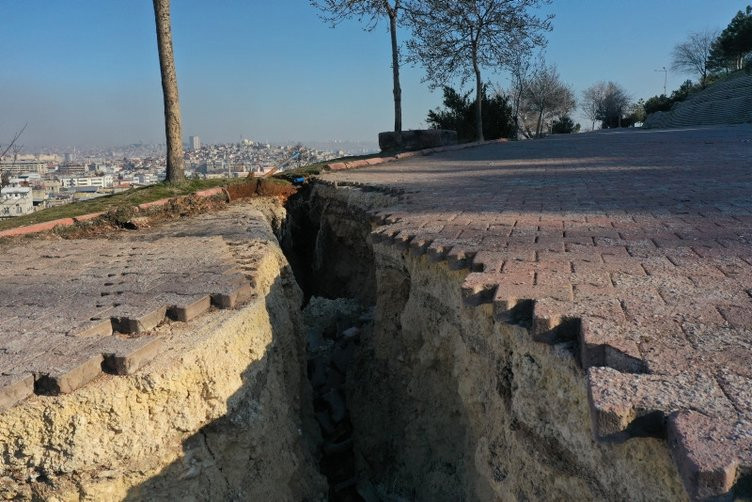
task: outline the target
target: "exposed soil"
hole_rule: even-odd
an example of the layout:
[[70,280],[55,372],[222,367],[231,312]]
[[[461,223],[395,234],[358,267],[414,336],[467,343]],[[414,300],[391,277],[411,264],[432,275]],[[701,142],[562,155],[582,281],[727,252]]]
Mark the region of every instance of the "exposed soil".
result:
[[[304,322],[308,341],[308,373],[314,392],[314,411],[322,432],[321,469],[328,479],[330,500],[507,500],[576,499],[683,500],[687,497],[664,442],[648,436],[616,445],[592,440],[585,382],[570,340],[562,339],[550,344],[537,343],[528,335],[526,315],[503,322],[494,321],[489,308],[465,306],[460,289],[463,273],[386,244],[372,244],[369,211],[385,201],[376,194],[355,188],[315,185],[302,191],[287,202],[288,218],[279,239],[308,301]],[[368,313],[356,319],[357,312]]]

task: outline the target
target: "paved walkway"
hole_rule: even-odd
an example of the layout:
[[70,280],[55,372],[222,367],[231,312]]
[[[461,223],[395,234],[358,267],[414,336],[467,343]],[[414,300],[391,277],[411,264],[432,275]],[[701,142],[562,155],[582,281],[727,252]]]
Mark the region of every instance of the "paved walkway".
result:
[[153,329],[167,318],[179,321],[190,321],[211,308],[233,308],[253,295],[251,277],[259,236],[274,239],[260,213],[250,213],[247,206],[236,205],[227,210],[202,215],[140,232],[116,235],[106,239],[68,240],[15,240],[0,246],[0,411],[33,394],[54,395],[73,391],[105,372],[116,374],[130,374],[163,349],[160,337],[154,336]]
[[752,130],[751,126],[665,131],[616,131],[487,146],[326,175],[325,181],[386,186],[408,192],[402,203],[381,214],[385,225],[376,231],[374,239],[392,242],[458,268],[470,268],[462,289],[468,304],[493,303],[495,316],[510,321],[529,320],[532,336],[547,344],[577,340],[577,356],[587,374],[596,434],[603,439],[621,440],[634,435],[665,435],[692,496],[702,497],[728,492],[740,477],[752,473]]

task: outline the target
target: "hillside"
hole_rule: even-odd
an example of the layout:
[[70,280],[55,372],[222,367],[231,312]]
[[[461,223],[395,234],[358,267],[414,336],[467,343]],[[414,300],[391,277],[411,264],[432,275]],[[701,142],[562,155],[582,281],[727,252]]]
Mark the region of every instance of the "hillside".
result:
[[705,125],[734,124],[752,122],[752,75],[742,73],[714,84],[706,89],[691,96],[684,101],[676,104],[670,112],[657,112],[649,115],[643,126],[647,128],[672,128]]

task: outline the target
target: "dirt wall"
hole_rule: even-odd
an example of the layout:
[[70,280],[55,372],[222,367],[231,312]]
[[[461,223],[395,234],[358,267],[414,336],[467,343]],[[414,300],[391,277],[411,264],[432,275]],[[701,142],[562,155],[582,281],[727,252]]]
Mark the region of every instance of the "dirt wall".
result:
[[166,350],[144,368],[131,376],[104,376],[73,393],[55,397],[34,396],[0,415],[0,498],[28,500],[321,500],[327,493],[326,482],[319,472],[307,438],[316,437],[316,426],[311,416],[311,396],[305,373],[305,358],[300,309],[303,297],[268,225],[247,240],[248,256],[242,262],[252,270],[255,298],[238,310],[214,311],[188,323],[168,323],[157,328],[156,336],[164,337]]
[[[639,437],[622,443],[603,443],[592,439],[585,375],[576,363],[572,342],[551,345],[534,342],[525,327],[494,320],[490,306],[468,307],[463,302],[460,286],[466,270],[450,270],[446,263],[414,255],[391,244],[369,242],[373,261],[346,264],[350,268],[362,267],[358,274],[376,277],[374,332],[361,340],[361,346],[348,376],[347,395],[353,428],[354,449],[360,479],[365,479],[384,500],[683,500],[687,497],[664,440]],[[322,187],[312,194],[330,206],[361,206],[368,215],[377,208],[372,195],[364,192],[359,202],[357,189]],[[338,229],[358,228],[358,235],[372,224],[356,210],[339,210],[339,215],[351,221],[337,223]],[[337,254],[321,248],[322,256]]]

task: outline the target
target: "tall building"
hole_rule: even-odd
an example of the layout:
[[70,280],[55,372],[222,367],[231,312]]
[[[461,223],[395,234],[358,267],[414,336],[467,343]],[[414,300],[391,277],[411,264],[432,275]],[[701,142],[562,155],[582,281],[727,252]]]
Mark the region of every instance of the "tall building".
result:
[[189,136],[189,142],[191,150],[196,151],[200,149],[201,147],[201,142],[199,137],[197,136]]

